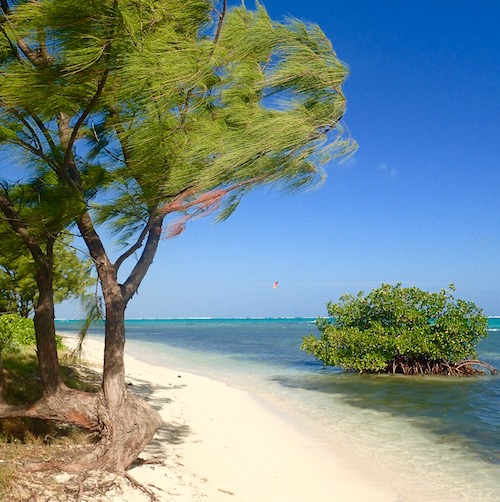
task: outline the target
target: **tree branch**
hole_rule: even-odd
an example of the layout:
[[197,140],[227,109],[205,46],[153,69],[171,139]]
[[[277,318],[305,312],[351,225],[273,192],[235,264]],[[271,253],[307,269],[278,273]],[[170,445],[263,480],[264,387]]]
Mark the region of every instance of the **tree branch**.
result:
[[[51,151],[54,158],[51,163],[51,165],[55,165],[59,152],[50,133],[41,119],[29,108],[25,108],[25,112],[33,119],[46,141]],[[1,106],[5,106],[5,109],[11,113],[29,129],[35,141],[38,145],[38,150],[43,153],[43,145],[38,135],[31,124],[26,120],[18,110],[6,106],[0,102]]]
[[[103,150],[113,159],[119,162],[123,162],[123,159],[120,158],[108,149],[106,147],[101,141],[95,129],[95,125],[93,123],[92,126],[92,132],[96,141],[96,142],[100,147]],[[123,152],[123,148],[122,146],[122,150]]]
[[139,287],[151,264],[156,253],[161,235],[163,220],[163,216],[157,216],[153,222],[149,230],[146,244],[140,258],[122,287],[122,291],[124,302],[127,303],[136,292]]
[[216,33],[214,39],[214,44],[216,44],[217,43],[220,36],[221,31],[224,19],[226,14],[227,8],[227,0],[223,0],[223,7],[221,12],[218,12],[219,17],[219,21],[217,27]]
[[96,92],[90,101],[87,106],[78,119],[75,125],[72,129],[72,132],[68,141],[65,147],[65,154],[63,163],[62,168],[65,169],[68,165],[71,159],[72,155],[72,149],[77,137],[81,127],[88,116],[97,103],[100,97],[106,82],[110,70],[106,68],[99,82]]
[[41,29],[38,30],[39,49],[38,54],[39,54],[39,58],[44,61],[49,61],[50,57],[47,50],[45,31]]
[[116,270],[118,270],[125,260],[133,254],[142,247],[142,244],[153,224],[154,220],[157,216],[157,207],[155,206],[150,212],[148,221],[135,243],[116,260],[114,265]]
[[43,152],[43,148],[38,136],[35,131],[32,127],[30,123],[16,110],[14,109],[10,109],[12,110],[9,110],[18,120],[24,124],[31,134],[33,141],[37,144],[37,148],[38,150]]
[[[20,37],[16,38],[16,43],[18,47],[28,60],[36,67],[45,64],[49,61],[48,52],[47,54],[44,38],[44,34],[39,33],[39,37],[40,45],[38,50],[34,50]],[[7,0],[1,0],[1,10],[4,20],[15,30],[10,21],[8,16],[11,14],[11,10]],[[23,60],[18,55],[17,50],[13,48],[15,54],[18,59]],[[9,38],[9,43],[12,45]]]
[[17,47],[16,45],[10,38],[2,25],[0,23],[0,30],[8,42],[12,51],[14,55],[19,61],[23,61],[21,57],[19,56],[19,52]]
[[45,256],[41,247],[36,240],[31,234],[27,225],[21,218],[15,208],[7,192],[4,187],[3,193],[0,192],[0,209],[3,213],[8,223],[15,232],[22,238],[30,252],[35,259],[44,257]]
[[[15,57],[21,62],[24,62],[23,58],[19,54],[18,46],[16,44],[8,35],[3,26],[0,25],[1,31],[7,40]],[[7,0],[1,0],[1,4],[0,11],[2,13],[3,19],[1,22],[2,24],[5,22],[12,26],[8,17],[10,15],[11,11],[10,7]]]
[[21,51],[32,64],[37,67],[46,61],[40,58],[38,51],[31,49],[29,45],[21,38],[17,38],[16,42],[18,46]]
[[6,16],[10,14],[11,10],[7,0],[1,0],[0,3],[0,7],[4,16]]
[[59,156],[59,152],[57,147],[49,131],[43,122],[30,108],[26,108],[26,111],[31,117],[35,122],[42,133],[50,148],[55,160]]
[[112,276],[112,280],[116,281],[116,269],[109,259],[101,239],[95,230],[92,220],[87,210],[77,219],[77,225],[81,236],[84,240],[86,244],[92,259],[96,267],[99,278],[103,287],[109,284],[110,276]]
[[57,165],[53,159],[45,154],[43,151],[36,148],[31,145],[27,142],[19,138],[15,140],[13,139],[8,141],[27,150],[46,162],[57,169]]

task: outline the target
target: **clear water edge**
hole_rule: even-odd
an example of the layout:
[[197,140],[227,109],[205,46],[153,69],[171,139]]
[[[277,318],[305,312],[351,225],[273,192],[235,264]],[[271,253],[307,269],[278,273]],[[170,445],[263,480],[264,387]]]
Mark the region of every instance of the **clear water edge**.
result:
[[[303,429],[310,422],[318,428],[309,428],[308,433],[316,435],[319,441],[337,442],[343,438],[356,449],[357,455],[377,462],[396,474],[395,482],[402,492],[418,478],[430,487],[426,501],[458,500],[469,501],[500,501],[500,455],[498,449],[500,419],[496,405],[500,402],[500,379],[496,377],[482,377],[478,379],[427,377],[408,378],[395,376],[346,374],[334,368],[326,369],[299,350],[302,336],[316,330],[310,319],[226,320],[151,320],[127,321],[127,353],[148,363],[203,375],[246,390]],[[490,338],[478,346],[481,359],[500,367],[500,320],[490,319]],[[73,331],[73,322],[57,322],[58,332]],[[95,327],[92,336],[100,336],[101,328]],[[403,500],[412,500],[410,492]]]

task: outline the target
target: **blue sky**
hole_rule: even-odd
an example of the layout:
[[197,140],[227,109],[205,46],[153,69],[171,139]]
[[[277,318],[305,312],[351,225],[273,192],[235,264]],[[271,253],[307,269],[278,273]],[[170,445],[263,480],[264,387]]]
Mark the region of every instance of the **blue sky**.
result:
[[[360,150],[346,164],[330,164],[328,181],[318,190],[287,197],[275,191],[259,191],[247,197],[229,220],[218,225],[209,219],[193,221],[179,238],[163,241],[151,269],[128,309],[127,317],[246,316],[324,316],[326,301],[337,299],[344,292],[368,291],[386,281],[436,291],[455,283],[458,297],[473,301],[489,315],[500,315],[500,211],[499,128],[500,40],[497,29],[499,9],[496,1],[428,0],[286,1],[270,0],[262,2],[275,20],[288,15],[318,23],[332,42],[340,58],[348,64],[352,72],[344,88],[348,103],[345,121]],[[57,308],[58,318],[78,317],[78,306],[65,304]],[[278,289],[273,289],[273,281],[279,281]]]

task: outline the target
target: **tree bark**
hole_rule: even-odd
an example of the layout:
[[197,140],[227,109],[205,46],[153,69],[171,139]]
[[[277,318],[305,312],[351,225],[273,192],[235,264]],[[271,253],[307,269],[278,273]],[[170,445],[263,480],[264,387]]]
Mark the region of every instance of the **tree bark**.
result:
[[37,346],[37,354],[42,385],[44,395],[51,395],[64,386],[61,378],[57,351],[55,327],[54,321],[55,317],[53,287],[53,254],[52,252],[54,239],[50,239],[47,245],[47,250],[45,254],[36,257],[36,278],[39,294],[38,302],[35,309],[34,322]]
[[111,412],[115,408],[119,408],[124,397],[126,388],[125,379],[124,354],[125,344],[125,326],[124,322],[125,314],[125,305],[121,297],[121,294],[103,287],[103,295],[105,299],[106,318],[105,323],[105,343],[102,387],[105,397],[109,404]]
[[101,452],[98,452],[97,465],[102,469],[112,472],[124,472],[138,457],[140,453],[151,440],[162,423],[161,417],[157,411],[150,407],[146,401],[125,389],[123,392],[120,388],[121,399],[110,401],[104,397],[99,415],[103,425],[101,444]]
[[98,394],[86,392],[65,388],[42,398],[34,403],[23,405],[12,405],[5,403],[0,403],[0,418],[36,418],[66,423],[75,426],[85,428],[92,431],[99,431],[99,421],[97,411]]

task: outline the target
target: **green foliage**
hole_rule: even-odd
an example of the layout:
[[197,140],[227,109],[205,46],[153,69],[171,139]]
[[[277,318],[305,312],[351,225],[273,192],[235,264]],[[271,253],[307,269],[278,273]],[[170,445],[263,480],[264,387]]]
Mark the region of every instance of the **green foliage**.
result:
[[[322,180],[324,175],[321,167],[331,159],[352,152],[356,144],[344,136],[339,122],[346,108],[341,86],[349,73],[318,26],[290,20],[280,23],[271,20],[262,5],[251,11],[243,6],[228,9],[221,20],[222,3],[203,0],[146,0],[139,2],[45,0],[37,2],[13,2],[8,25],[1,38],[7,50],[23,37],[34,50],[30,57],[20,56],[19,51],[0,61],[0,142],[10,149],[24,150],[27,167],[38,165],[37,177],[53,190],[41,198],[44,224],[54,207],[59,208],[58,223],[77,219],[83,208],[91,208],[98,222],[112,222],[123,243],[141,231],[153,208],[169,213],[190,211],[189,203],[212,190],[223,190],[214,205],[198,205],[194,213],[210,214],[209,208],[220,210],[222,220],[236,208],[242,195],[264,183],[295,190]],[[69,158],[74,162],[83,193],[79,201],[68,194],[66,173]],[[71,117],[69,131],[63,135],[57,126],[63,113]],[[174,198],[186,191],[184,205],[169,205]],[[63,183],[50,184],[49,177],[55,173]],[[72,145],[67,144],[69,133],[74,133]]]
[[[35,274],[35,264],[32,257],[23,243],[21,238],[14,233],[7,223],[0,220],[0,312],[12,313],[16,312],[26,317],[33,312],[38,296],[38,292]],[[71,238],[67,236],[61,236],[54,246],[54,266],[53,270],[54,292],[54,299],[56,303],[73,298],[81,298],[91,286],[95,285],[95,280],[91,274],[91,261],[81,259],[75,249],[71,248]]]
[[[3,362],[5,375],[5,385],[2,396],[5,402],[15,405],[20,404],[33,403],[41,398],[43,390],[39,375],[39,365],[35,348],[30,346],[26,346],[15,352],[9,351],[5,353]],[[63,348],[60,355],[61,363],[61,375],[65,384],[71,388],[91,392],[97,392],[99,388],[98,382],[99,378],[92,370],[76,367],[70,353]],[[2,432],[0,420],[0,434]]]
[[[122,309],[136,292],[153,259],[162,230],[176,236],[190,218],[211,214],[228,217],[246,193],[265,185],[292,191],[316,185],[324,179],[323,166],[333,159],[352,153],[357,146],[344,132],[340,122],[346,107],[342,87],[349,73],[318,26],[293,20],[274,22],[259,3],[253,11],[243,5],[226,9],[227,2],[212,0],[142,0],[138,2],[107,0],[13,0],[5,2],[0,40],[0,145],[18,170],[13,181],[23,180],[23,184],[13,189],[1,182],[0,204],[4,217],[36,260],[38,283],[49,284],[59,254],[50,248],[60,234],[76,225],[100,273],[103,296],[112,301],[122,295]],[[109,256],[99,236],[101,224],[115,231],[120,246],[118,258]],[[168,227],[173,213],[181,220]],[[62,260],[63,271],[68,271],[68,260]],[[56,291],[65,289],[56,281]]]
[[23,317],[18,314],[4,314],[0,316],[0,353],[6,349],[14,348],[23,345],[28,345],[35,344],[36,342],[33,320],[28,318]]
[[310,335],[303,340],[302,348],[320,360],[326,365],[339,366],[350,370],[375,372],[394,371],[410,367],[416,364],[428,364],[438,363],[455,364],[463,360],[476,357],[475,345],[487,335],[487,319],[473,303],[453,298],[453,286],[438,293],[426,292],[414,287],[404,289],[399,283],[395,286],[384,284],[379,288],[375,289],[366,296],[361,292],[356,296],[346,294],[341,297],[338,303],[327,303],[329,319],[318,319],[317,325],[321,333],[320,339]]

